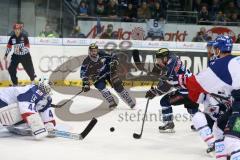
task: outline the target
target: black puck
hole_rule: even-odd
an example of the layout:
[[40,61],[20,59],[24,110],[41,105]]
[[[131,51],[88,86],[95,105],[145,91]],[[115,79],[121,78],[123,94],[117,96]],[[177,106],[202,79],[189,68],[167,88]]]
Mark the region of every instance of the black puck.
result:
[[110,129],[111,132],[114,132],[115,130],[114,126],[113,128],[112,126]]

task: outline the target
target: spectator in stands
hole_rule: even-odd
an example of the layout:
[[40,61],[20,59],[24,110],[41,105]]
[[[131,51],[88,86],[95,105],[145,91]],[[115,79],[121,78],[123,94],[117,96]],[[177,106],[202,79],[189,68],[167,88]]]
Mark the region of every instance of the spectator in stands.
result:
[[225,7],[224,13],[225,13],[227,20],[227,21],[231,21],[232,15],[236,13],[237,14],[238,13],[238,9],[235,5],[233,1],[230,1],[227,6],[228,7]]
[[202,0],[193,0],[193,6],[192,4],[193,8],[192,10],[195,11],[200,12],[201,8],[201,4],[202,6],[201,1]]
[[137,13],[136,9],[133,9],[133,7],[131,3],[129,3],[128,6],[127,10],[124,12],[124,15],[123,20],[126,22],[132,22],[137,20]]
[[122,16],[123,16],[125,11],[127,8],[128,4],[128,0],[118,0],[119,11],[120,11],[119,15]]
[[159,2],[156,2],[151,12],[151,17],[152,19],[165,20],[166,18],[165,10],[162,9],[161,6]]
[[235,43],[240,43],[240,35],[239,33],[237,39]]
[[211,40],[211,37],[207,34],[206,29],[205,27],[201,27],[199,32],[197,32],[197,34],[193,39],[192,41],[195,42],[206,42]]
[[133,7],[133,9],[138,9],[140,0],[128,0],[128,3],[131,3]]
[[108,24],[107,27],[106,31],[102,34],[100,38],[103,39],[117,39],[117,36],[115,32],[113,32],[113,25],[112,24]]
[[199,24],[209,24],[209,19],[210,21],[209,14],[209,13],[206,5],[203,5],[200,12],[199,13]]
[[105,16],[106,14],[106,5],[105,1],[101,0],[97,0],[96,7],[96,15],[101,16]]
[[236,0],[237,7],[240,8],[240,0]]
[[142,2],[142,4],[140,8],[138,10],[138,18],[143,19],[149,19],[151,17],[151,13],[148,6],[146,2]]
[[143,0],[141,1],[146,1],[147,3],[150,7],[154,6],[156,2],[159,2],[161,4],[161,8],[165,10],[167,10],[168,4],[168,0]]
[[74,26],[72,30],[72,31],[69,36],[72,38],[85,38],[87,37],[83,34],[85,33],[81,33],[81,29],[80,26]]
[[217,25],[218,24],[222,25],[220,24],[224,25],[227,20],[226,21],[226,17],[225,14],[221,11],[219,11],[215,20],[215,24]]
[[117,1],[115,0],[110,0],[110,1],[107,8],[107,15],[111,18],[117,18],[118,12],[118,8]]
[[41,32],[40,31],[39,37],[56,38],[59,38],[59,34],[52,30],[52,28],[47,24],[46,23],[45,30]]
[[88,7],[85,1],[83,0],[82,0],[79,5],[78,10],[78,12],[80,16],[88,16]]
[[220,1],[218,0],[213,0],[212,4],[209,10],[210,18],[211,21],[215,21],[217,17],[217,15],[220,10]]
[[240,21],[237,13],[233,13],[230,18],[230,23],[231,21],[230,25],[237,26],[239,26],[240,25]]

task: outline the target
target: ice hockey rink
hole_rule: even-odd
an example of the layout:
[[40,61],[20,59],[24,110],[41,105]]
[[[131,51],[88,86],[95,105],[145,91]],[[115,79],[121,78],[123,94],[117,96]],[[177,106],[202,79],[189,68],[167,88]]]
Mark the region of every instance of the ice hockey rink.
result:
[[[141,139],[133,139],[133,133],[140,133],[141,126],[142,122],[141,121],[147,100],[144,98],[137,98],[136,109],[132,110],[124,103],[120,100],[117,108],[109,113],[97,118],[98,122],[94,128],[84,140],[74,140],[62,138],[46,138],[42,140],[34,140],[33,137],[23,137],[14,135],[9,133],[4,129],[0,129],[0,151],[2,160],[42,160],[46,159],[67,160],[87,159],[102,160],[121,160],[125,159],[140,160],[174,160],[178,159],[185,160],[209,160],[214,158],[205,154],[207,146],[203,143],[198,135],[190,129],[191,121],[185,117],[189,116],[183,106],[177,106],[173,107],[175,116],[175,129],[176,133],[159,133],[158,127],[161,123],[159,120],[159,112],[160,111],[159,101],[161,97],[157,97],[149,102],[148,116],[153,113],[155,116],[152,120],[148,117]],[[92,109],[102,102],[100,99],[88,98],[82,96],[78,96],[74,100],[70,110],[73,114],[83,113]],[[82,122],[70,121],[63,121],[57,118],[58,129],[73,132],[81,132],[86,126],[89,121]],[[56,103],[65,98],[71,98],[73,95],[62,95],[58,93],[53,93],[53,102]],[[110,132],[111,127],[115,128],[115,132]],[[138,119],[137,115],[139,111],[141,115]],[[126,114],[128,115],[126,119]]]

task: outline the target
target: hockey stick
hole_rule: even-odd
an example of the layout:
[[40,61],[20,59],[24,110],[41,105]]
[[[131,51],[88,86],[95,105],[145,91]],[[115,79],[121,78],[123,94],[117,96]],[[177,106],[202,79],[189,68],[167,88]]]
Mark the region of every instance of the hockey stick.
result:
[[227,97],[213,93],[210,93],[211,96],[222,99],[227,101],[230,100],[230,97]]
[[82,90],[75,95],[62,104],[58,105],[55,104],[51,104],[51,107],[56,108],[61,108],[62,107],[72,100],[83,92],[83,90]]
[[[75,133],[64,131],[57,130],[49,131],[49,136],[56,137],[60,137],[70,139],[79,140],[83,140],[90,132],[96,124],[97,123],[97,119],[96,118],[92,118],[92,119],[84,130],[80,133]],[[2,125],[10,132],[18,135],[27,136],[32,136],[32,131],[27,129],[23,129],[17,128],[13,125]]]
[[142,126],[140,134],[134,133],[133,136],[135,139],[140,139],[143,133],[144,123],[145,125],[145,119],[148,108],[148,106],[150,98],[148,98],[145,110],[143,119],[142,124]]
[[49,135],[52,136],[65,138],[70,139],[79,140],[83,140],[90,132],[96,124],[97,123],[97,119],[96,118],[92,118],[92,119],[84,130],[80,133],[73,133],[64,131],[54,130],[49,132]]
[[[133,136],[135,139],[140,139],[143,133],[143,130],[145,122],[147,112],[150,99],[149,97],[147,100],[147,101],[146,105],[143,119],[142,124],[141,130],[140,134],[134,133]],[[154,80],[151,86],[151,88],[152,88],[154,84]]]

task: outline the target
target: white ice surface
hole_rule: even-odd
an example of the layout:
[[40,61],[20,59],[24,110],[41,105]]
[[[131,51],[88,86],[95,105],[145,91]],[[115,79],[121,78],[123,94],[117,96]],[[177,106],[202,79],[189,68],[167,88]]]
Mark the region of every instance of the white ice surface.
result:
[[[187,121],[183,118],[179,121],[175,121],[176,128],[175,126],[176,133],[172,134],[163,134],[158,132],[158,126],[162,123],[158,121],[148,121],[145,126],[142,138],[137,140],[132,137],[133,133],[139,133],[141,128],[141,121],[137,121],[137,118],[131,118],[135,121],[125,120],[124,121],[118,116],[127,114],[137,115],[139,109],[141,109],[141,114],[143,114],[145,107],[146,99],[142,98],[138,98],[136,108],[135,110],[130,110],[121,100],[117,109],[103,116],[98,118],[98,122],[90,134],[82,141],[78,141],[61,138],[48,138],[37,141],[30,137],[23,137],[12,135],[3,129],[0,132],[0,159],[3,160],[83,160],[209,160],[214,159],[204,154],[207,147],[201,140],[197,133],[190,130],[191,121]],[[95,103],[99,104],[102,100],[97,100],[91,99],[91,101],[80,96],[75,99],[70,111],[74,113],[79,113],[93,109]],[[73,132],[78,132],[82,131],[88,122],[64,122],[58,119],[59,127],[67,129]],[[150,101],[149,108],[149,113],[159,115],[159,104],[160,96]],[[178,114],[183,115],[186,111],[183,106],[174,106],[174,115]],[[60,101],[64,97],[59,94],[53,94],[53,101],[56,102]],[[109,132],[111,127],[115,128],[115,132]],[[63,96],[69,98],[72,96]]]

